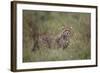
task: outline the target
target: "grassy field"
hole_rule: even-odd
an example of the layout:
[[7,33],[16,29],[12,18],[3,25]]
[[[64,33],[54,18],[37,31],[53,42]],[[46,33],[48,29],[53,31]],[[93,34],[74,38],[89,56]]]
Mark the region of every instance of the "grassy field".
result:
[[[91,31],[90,26],[91,28],[90,24],[91,20],[90,22],[91,15],[88,13],[80,13],[64,12],[66,13],[62,12],[54,12],[38,11],[24,10],[23,13],[23,62],[31,62],[48,61],[52,61],[69,60],[73,60],[90,59],[91,57],[91,52],[90,54],[91,48],[91,40],[90,40],[91,38],[90,29]],[[60,33],[62,29],[64,26],[71,27],[72,27],[71,31],[72,36],[70,37],[70,41],[69,46],[65,49],[64,50],[61,48],[42,48],[35,51],[32,51],[33,43],[35,41],[33,41],[31,36],[32,32],[30,32],[31,27],[30,27],[29,23],[30,21],[33,25],[34,23],[38,26],[39,30],[37,30],[41,33],[46,32],[52,34],[54,36],[55,36],[59,33]]]

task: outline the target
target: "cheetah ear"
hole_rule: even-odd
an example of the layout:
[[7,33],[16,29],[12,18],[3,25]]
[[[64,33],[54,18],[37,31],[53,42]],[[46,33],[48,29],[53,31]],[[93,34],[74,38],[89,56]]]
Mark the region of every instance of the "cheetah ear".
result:
[[72,29],[72,26],[69,28]]
[[63,25],[62,28],[63,31],[65,29],[65,25]]

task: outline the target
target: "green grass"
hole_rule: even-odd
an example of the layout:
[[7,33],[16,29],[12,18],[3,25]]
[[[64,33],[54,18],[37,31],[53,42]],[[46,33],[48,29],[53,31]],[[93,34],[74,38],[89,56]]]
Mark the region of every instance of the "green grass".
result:
[[[24,18],[23,23],[24,23],[23,26],[23,34],[24,32],[23,41],[23,62],[30,62],[47,61],[54,61],[69,60],[73,60],[90,59],[91,57],[91,49],[90,45],[91,46],[90,42],[91,37],[90,30],[90,14],[88,13],[68,13],[54,12],[50,12],[50,14],[48,15],[45,14],[49,12],[30,11],[24,10],[23,15]],[[32,51],[33,44],[32,39],[33,38],[29,36],[33,33],[30,32],[30,28],[28,22],[31,21],[29,20],[34,21],[35,16],[34,13],[36,12],[38,14],[36,19],[38,19],[38,23],[39,27],[41,33],[46,31],[47,32],[55,36],[59,33],[60,33],[64,25],[68,27],[72,27],[72,36],[70,38],[70,42],[69,46],[65,49],[64,50],[61,48],[41,48],[35,51]],[[43,19],[39,19],[42,17],[44,16],[44,18]]]

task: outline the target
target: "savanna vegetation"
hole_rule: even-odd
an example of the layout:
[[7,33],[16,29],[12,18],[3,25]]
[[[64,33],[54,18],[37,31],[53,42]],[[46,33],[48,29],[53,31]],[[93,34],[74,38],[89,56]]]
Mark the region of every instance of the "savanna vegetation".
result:
[[[52,61],[69,60],[75,60],[86,59],[90,59],[91,57],[91,52],[90,54],[91,48],[90,50],[91,42],[91,37],[90,28],[91,20],[90,22],[91,15],[88,13],[84,13],[66,12],[58,12],[42,11],[24,10],[23,11],[23,62],[30,62],[47,61]],[[67,29],[71,32],[69,38],[70,41],[69,42],[67,47],[64,47],[64,49],[61,47],[55,47],[56,43],[52,42],[49,43],[50,46],[51,47],[47,47],[47,45],[43,44],[43,40],[41,43],[42,43],[41,46],[39,46],[40,44],[39,38],[47,37],[48,40],[55,40],[59,35],[61,35],[63,30],[64,30]],[[54,45],[50,45],[51,43]],[[35,43],[35,47],[34,45]],[[48,38],[49,36],[49,39]]]

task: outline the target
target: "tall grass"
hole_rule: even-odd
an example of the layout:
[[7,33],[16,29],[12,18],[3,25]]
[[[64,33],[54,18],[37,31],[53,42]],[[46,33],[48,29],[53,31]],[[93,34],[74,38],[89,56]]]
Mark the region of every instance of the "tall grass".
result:
[[[92,16],[88,13],[79,13],[65,12],[67,13],[61,12],[52,12],[40,11],[36,11],[24,10],[23,13],[23,62],[30,62],[47,61],[52,61],[69,60],[73,60],[90,59],[91,57],[91,49],[90,45],[91,46],[90,42],[91,42],[90,25],[91,24],[90,21],[90,16]],[[32,33],[30,32],[30,28],[28,23],[31,19],[32,20],[34,21],[35,17],[35,14],[33,13],[37,13],[39,18],[42,14],[43,17],[42,18],[38,20],[39,26],[38,26],[41,33],[45,32],[46,31],[48,33],[53,34],[51,35],[55,36],[61,32],[63,27],[65,26],[70,27],[72,27],[71,33],[72,35],[70,38],[70,42],[68,47],[67,48],[63,50],[62,48],[41,48],[35,51],[32,51],[33,45],[33,43],[31,35]]]

